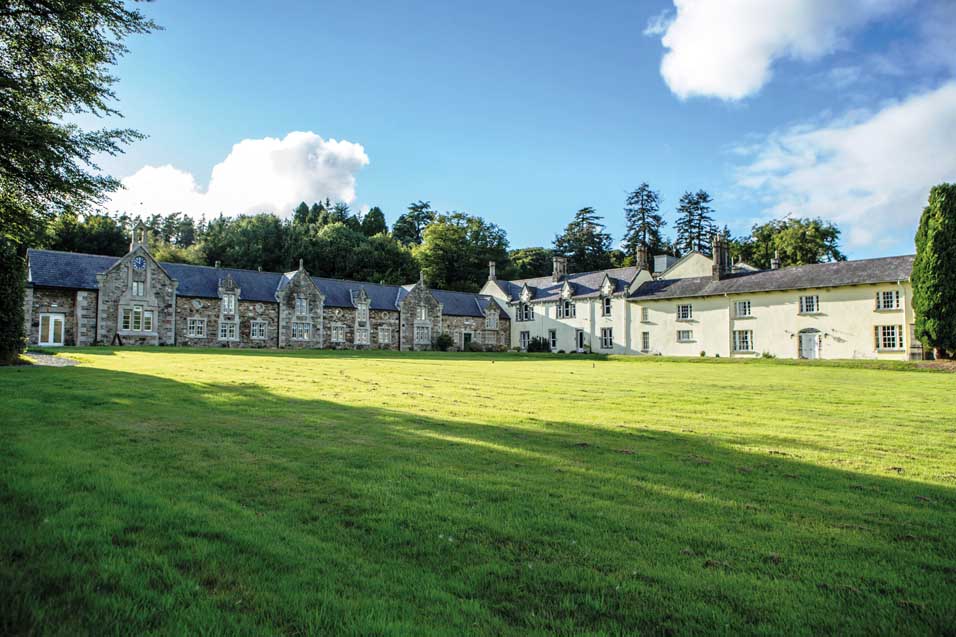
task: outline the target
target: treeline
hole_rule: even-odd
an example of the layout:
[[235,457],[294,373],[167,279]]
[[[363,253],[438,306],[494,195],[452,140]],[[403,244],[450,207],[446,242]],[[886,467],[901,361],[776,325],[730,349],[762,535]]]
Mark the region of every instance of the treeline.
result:
[[[477,291],[486,279],[488,261],[496,261],[500,278],[515,279],[549,275],[554,254],[568,257],[569,271],[589,271],[635,264],[639,247],[645,246],[650,254],[682,254],[695,250],[709,254],[712,236],[717,232],[710,195],[703,190],[683,194],[674,213],[674,236],[666,236],[667,223],[660,209],[660,195],[645,183],[628,195],[623,209],[627,230],[617,249],[600,216],[590,206],[577,211],[562,233],[556,235],[551,246],[511,249],[504,229],[479,217],[461,212],[438,212],[425,200],[410,204],[389,229],[382,209],[374,207],[364,214],[354,214],[347,204],[329,202],[299,203],[287,220],[270,213],[196,220],[181,213],[136,218],[125,215],[59,215],[39,243],[50,249],[121,256],[128,250],[130,228],[140,220],[149,228],[152,252],[162,261],[212,265],[218,262],[227,267],[284,271],[296,268],[300,258],[314,275],[395,284],[415,281],[421,271],[430,285],[447,289]],[[786,265],[845,259],[839,249],[839,229],[823,220],[790,218],[754,226],[750,235],[731,238],[733,257],[765,269],[776,252]]]

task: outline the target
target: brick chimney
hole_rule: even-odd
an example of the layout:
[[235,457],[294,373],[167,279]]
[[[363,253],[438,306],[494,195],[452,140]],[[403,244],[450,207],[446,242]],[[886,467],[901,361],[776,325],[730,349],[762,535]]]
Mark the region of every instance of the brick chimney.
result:
[[553,268],[552,279],[554,282],[558,282],[564,279],[567,274],[567,258],[563,256],[553,256]]
[[733,269],[730,253],[728,238],[722,233],[718,233],[713,236],[712,242],[713,262],[712,271],[714,280],[721,280],[731,273]]
[[774,256],[770,262],[771,270],[776,270],[780,269],[781,265],[781,261],[779,257],[779,251],[775,250]]
[[488,278],[489,281],[496,281],[496,264],[493,260],[488,262],[489,271]]

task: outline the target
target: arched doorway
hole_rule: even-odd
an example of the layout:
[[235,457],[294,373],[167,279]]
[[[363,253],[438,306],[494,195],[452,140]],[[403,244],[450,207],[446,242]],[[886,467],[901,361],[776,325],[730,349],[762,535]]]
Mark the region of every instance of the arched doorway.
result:
[[820,332],[815,328],[807,328],[798,332],[799,357],[803,359],[817,359],[820,355]]

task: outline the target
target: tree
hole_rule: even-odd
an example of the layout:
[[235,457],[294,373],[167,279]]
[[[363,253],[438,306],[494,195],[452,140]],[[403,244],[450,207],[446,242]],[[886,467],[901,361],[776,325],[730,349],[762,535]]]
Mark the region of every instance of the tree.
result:
[[926,346],[934,348],[937,358],[948,358],[956,349],[956,183],[944,183],[931,188],[928,205],[922,214],[916,235],[916,252],[911,279],[913,288],[913,305],[916,317],[915,330],[916,337]]
[[661,230],[665,223],[659,212],[660,202],[660,195],[645,182],[627,196],[625,208],[626,227],[623,245],[626,253],[635,259],[639,247],[644,246],[648,251],[649,255],[660,253],[663,245]]
[[414,248],[414,255],[429,284],[434,287],[466,291],[477,291],[487,278],[488,261],[504,262],[507,257],[508,244],[505,232],[499,226],[485,221],[479,217],[456,212],[439,215],[425,229],[422,244]]
[[675,226],[677,236],[675,242],[682,252],[697,251],[709,256],[711,252],[711,241],[715,228],[711,214],[713,211],[709,204],[713,201],[711,197],[706,191],[700,190],[695,193],[688,191],[681,196],[677,210],[677,218]]
[[205,262],[210,265],[219,260],[226,267],[253,269],[261,267],[267,271],[284,271],[290,269],[293,264],[287,250],[287,227],[275,214],[263,213],[255,215],[241,215],[233,219],[221,216],[209,223],[201,247]]
[[360,281],[399,285],[418,279],[418,265],[413,256],[411,249],[403,245],[390,236],[384,233],[379,233],[370,237],[355,248],[355,264],[348,277]]
[[542,247],[531,247],[512,250],[508,254],[509,264],[504,271],[506,278],[519,279],[532,278],[551,274],[553,266],[553,254],[550,249]]
[[142,137],[131,129],[84,130],[74,123],[78,114],[100,116],[119,115],[109,104],[115,97],[110,69],[126,50],[123,42],[129,35],[150,32],[157,27],[137,10],[127,9],[123,0],[49,0],[43,3],[30,0],[5,0],[0,6],[0,142],[0,269],[0,299],[0,363],[15,362],[23,345],[22,301],[27,245],[55,214],[67,208],[81,214],[120,184],[115,179],[100,173],[92,158],[98,154],[119,154],[125,144]]
[[61,213],[48,228],[46,239],[42,242],[44,247],[55,250],[117,256],[121,256],[129,250],[129,236],[125,228],[115,219],[107,215],[92,214],[80,218],[72,211],[68,210]]
[[610,249],[611,243],[611,236],[604,231],[605,226],[601,223],[602,217],[598,216],[594,209],[590,207],[586,207],[579,210],[561,235],[556,236],[553,246],[556,254],[568,257],[568,272],[579,272],[605,269],[611,267]]
[[840,230],[836,225],[818,218],[787,218],[753,226],[749,237],[734,238],[731,242],[731,253],[735,261],[744,261],[755,267],[768,269],[775,254],[779,256],[782,265],[800,265],[847,260],[839,247]]
[[310,223],[310,207],[303,201],[293,210],[293,223],[298,224],[306,224]]
[[380,233],[387,233],[388,229],[383,211],[377,206],[373,206],[364,216],[361,223],[361,230],[367,237],[371,237]]
[[409,205],[406,213],[400,216],[393,225],[392,234],[397,240],[406,245],[420,245],[423,241],[425,228],[435,219],[436,215],[429,202],[419,200],[418,202]]

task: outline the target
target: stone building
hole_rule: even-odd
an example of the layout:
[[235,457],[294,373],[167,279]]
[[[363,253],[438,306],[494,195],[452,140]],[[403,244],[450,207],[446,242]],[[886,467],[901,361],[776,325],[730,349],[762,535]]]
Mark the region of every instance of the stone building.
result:
[[423,280],[402,287],[310,276],[301,263],[296,271],[279,273],[157,262],[146,247],[144,227],[136,226],[129,252],[123,258],[31,249],[28,254],[28,278],[25,302],[25,322],[31,345],[164,345],[260,348],[323,348],[429,350],[441,333],[451,336],[454,349],[466,349],[473,341],[488,349],[510,348],[511,327],[508,315],[497,301],[486,295],[430,289]]

